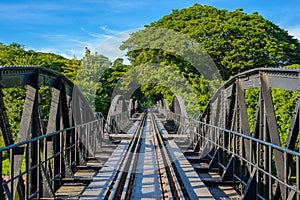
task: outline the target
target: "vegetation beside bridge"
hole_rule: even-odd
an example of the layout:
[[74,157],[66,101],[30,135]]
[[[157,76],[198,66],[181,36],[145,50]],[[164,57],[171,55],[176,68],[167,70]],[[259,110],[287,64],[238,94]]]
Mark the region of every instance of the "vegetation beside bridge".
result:
[[[300,42],[278,26],[257,13],[245,14],[241,8],[231,12],[226,10],[219,10],[212,7],[195,4],[194,6],[181,10],[176,10],[157,21],[145,26],[145,30],[151,27],[170,29],[185,34],[197,42],[209,53],[216,65],[224,81],[237,74],[246,70],[262,67],[287,67],[300,68]],[[150,35],[145,35],[140,39],[141,31],[137,31],[126,41],[119,48],[128,50],[127,55],[132,65],[124,64],[122,57],[111,62],[105,55],[92,54],[90,50],[86,49],[84,57],[80,59],[76,58],[68,59],[56,54],[36,52],[31,50],[25,50],[23,46],[15,43],[8,45],[0,44],[0,65],[37,65],[50,68],[59,71],[74,82],[83,63],[88,63],[91,70],[98,67],[100,63],[105,63],[105,68],[97,84],[94,107],[96,112],[108,113],[112,93],[118,81],[125,74],[134,67],[149,63],[155,63],[166,66],[170,66],[188,80],[189,84],[196,90],[199,114],[204,110],[210,98],[207,86],[201,73],[196,71],[192,64],[180,57],[162,49],[143,49],[135,50],[134,46],[141,40],[147,40]],[[292,112],[296,101],[297,93],[279,90],[274,90],[273,95],[275,110],[282,141],[285,141],[289,128],[285,124],[290,124]],[[16,88],[12,89],[3,89],[4,98],[11,128],[15,139],[19,129],[18,125],[21,118],[25,94],[25,88]],[[175,94],[163,85],[155,84],[146,84],[134,92],[133,98],[143,101],[148,105],[161,98],[172,99]],[[258,99],[258,90],[250,90],[246,92],[249,119],[252,127]],[[48,119],[49,113],[47,113],[51,91],[46,87],[39,95],[43,102],[41,109],[44,120]],[[89,84],[83,84],[85,80],[81,80],[82,87],[88,88]],[[4,146],[2,140],[0,145]]]

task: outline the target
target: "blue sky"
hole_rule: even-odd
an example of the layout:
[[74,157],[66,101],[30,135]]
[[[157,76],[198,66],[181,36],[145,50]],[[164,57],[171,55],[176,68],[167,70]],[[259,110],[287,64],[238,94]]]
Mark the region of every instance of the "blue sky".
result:
[[36,51],[49,52],[60,54],[67,57],[75,56],[80,59],[84,52],[85,47],[89,47],[91,50],[100,49],[100,53],[112,54],[113,51],[117,54],[111,58],[122,55],[122,52],[117,52],[118,45],[127,37],[127,33],[141,28],[145,25],[155,21],[172,12],[173,9],[180,9],[189,7],[196,3],[204,5],[209,5],[221,9],[234,10],[238,8],[243,8],[246,13],[258,12],[265,18],[270,20],[284,29],[288,30],[290,34],[300,39],[300,11],[299,0],[288,0],[284,1],[276,0],[205,0],[198,1],[186,0],[96,0],[53,0],[49,1],[41,0],[0,0],[0,42],[6,44],[14,42],[24,45],[26,49],[32,49]]

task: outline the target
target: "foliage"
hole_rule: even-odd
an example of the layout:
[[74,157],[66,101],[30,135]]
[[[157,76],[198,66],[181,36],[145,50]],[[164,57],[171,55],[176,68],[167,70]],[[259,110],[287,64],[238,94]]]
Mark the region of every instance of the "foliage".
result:
[[101,77],[100,78],[96,93],[96,100],[95,98],[96,110],[97,112],[101,112],[106,116],[109,110],[110,104],[111,100],[112,102],[112,97],[114,89],[115,88],[118,81],[130,70],[131,66],[123,64],[123,59],[119,58],[114,61],[114,62],[111,67],[105,69]]
[[196,4],[189,8],[181,10],[175,10],[169,15],[165,16],[156,22],[149,25],[152,27],[161,27],[174,30],[186,34],[200,43],[213,59],[221,73],[224,80],[226,80],[233,75],[249,69],[260,67],[280,67],[296,63],[300,63],[300,47],[299,42],[291,36],[287,32],[255,12],[249,15],[244,13],[242,9],[238,9],[232,12],[225,10],[221,10],[208,6],[203,6]]
[[278,130],[280,135],[281,145],[285,147],[287,137],[289,132],[294,110],[295,108],[296,102],[296,98],[298,94],[297,92],[292,91],[288,91],[276,88],[272,88],[272,98],[273,100],[275,113],[278,126]]
[[98,55],[97,52],[93,55],[87,47],[86,50],[85,55],[82,60],[82,64],[78,70],[78,73],[75,80],[75,83],[81,91],[87,100],[94,111],[95,111],[95,98],[97,89],[99,86],[99,82],[100,78],[105,70],[106,69],[111,65],[111,63],[108,58],[102,55]]
[[9,45],[8,46],[1,43],[0,44],[0,66],[21,65],[32,65],[41,66],[59,71],[60,72],[62,71],[62,67],[69,60],[61,56],[52,53],[48,53],[36,52],[32,50],[26,51],[22,45],[15,43],[13,43]]
[[[260,67],[279,67],[290,64],[300,63],[300,47],[299,42],[272,22],[265,19],[257,13],[247,14],[240,9],[230,12],[226,10],[221,10],[208,6],[203,6],[196,4],[189,8],[181,10],[175,10],[170,14],[165,16],[161,19],[146,26],[144,30],[133,33],[129,39],[121,46],[121,49],[128,49],[128,56],[134,67],[154,63],[164,66],[172,66],[174,70],[182,74],[196,92],[200,111],[203,111],[209,100],[209,89],[211,88],[203,73],[213,64],[207,64],[207,60],[200,60],[202,65],[206,65],[205,70],[197,71],[191,60],[186,60],[184,51],[188,48],[193,48],[199,44],[205,49],[212,58],[222,76],[222,80],[226,80],[236,74],[249,69]],[[161,85],[156,83],[154,84],[145,84],[141,90],[145,95],[159,98],[163,97],[167,99],[171,99],[175,92]],[[183,39],[172,40],[169,29],[181,33],[192,39],[187,42]],[[151,31],[151,28],[162,29],[159,33]],[[176,52],[171,50],[176,48]],[[190,51],[190,55],[195,52]]]
[[287,68],[294,69],[292,68],[296,69],[294,68],[298,69],[296,68],[300,69],[300,64],[294,64],[286,66],[283,67],[287,69]]
[[4,95],[3,99],[5,107],[6,107],[6,111],[8,118],[14,141],[16,141],[17,135],[19,131],[19,127],[22,115],[23,108],[26,92],[25,88],[24,87],[20,87],[18,88],[10,88],[2,89]]
[[73,58],[69,60],[68,59],[64,66],[62,66],[62,74],[67,77],[67,78],[73,82],[75,81],[78,73],[78,71],[81,65],[81,60],[79,60],[74,57],[75,58]]
[[259,99],[259,88],[251,88],[253,89],[249,89],[245,90],[245,97],[247,109],[248,119],[250,130],[250,132],[252,132],[254,128],[254,124],[255,120],[256,112]]
[[214,71],[207,65],[211,63],[209,57],[201,47],[200,49],[198,44],[191,45],[194,41],[182,34],[179,34],[173,31],[164,29],[157,29],[147,28],[147,29],[137,32],[120,47],[123,49],[129,49],[128,55],[133,65],[133,70],[127,76],[127,90],[131,84],[141,85],[141,92],[148,98],[152,97],[156,101],[164,98],[171,102],[174,95],[181,95],[185,101],[187,109],[190,111],[194,111],[199,109],[203,111],[208,101],[210,96],[207,83],[203,77],[199,72],[200,71],[207,76],[213,77],[213,73],[217,72],[216,66]]
[[46,132],[49,116],[50,113],[49,113],[51,105],[51,99],[52,101],[51,95],[52,97],[52,91],[50,87],[43,86],[45,87],[40,87],[39,92],[39,104],[40,110],[43,126],[43,131]]

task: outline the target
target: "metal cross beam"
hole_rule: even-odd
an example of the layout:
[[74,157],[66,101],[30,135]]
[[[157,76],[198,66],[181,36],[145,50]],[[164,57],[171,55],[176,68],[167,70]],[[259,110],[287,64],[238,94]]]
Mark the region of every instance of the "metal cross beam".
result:
[[[96,150],[96,145],[101,139],[100,133],[103,129],[103,119],[96,120],[95,116],[87,102],[76,86],[65,77],[59,73],[50,69],[35,66],[17,67],[0,67],[0,125],[2,134],[6,147],[2,148],[0,154],[1,169],[0,174],[2,180],[3,171],[2,166],[4,152],[7,151],[10,161],[10,170],[9,179],[2,182],[0,198],[7,198],[11,199],[15,198],[17,193],[20,199],[25,199],[47,197],[55,197],[55,191],[63,184],[62,179],[67,178],[72,178],[78,165],[84,163],[87,156],[93,154],[93,150]],[[18,136],[14,139],[9,123],[6,106],[4,100],[3,90],[22,87],[26,92]],[[50,94],[47,98],[50,98],[49,115],[46,128],[44,126],[45,121],[42,120],[41,104],[40,99],[41,88],[47,88]],[[22,165],[25,165],[25,171],[20,169]]]
[[[271,199],[278,198],[287,199],[300,198],[300,192],[299,187],[300,183],[299,172],[300,165],[299,149],[295,149],[299,137],[299,107],[300,69],[287,69],[269,68],[267,69],[257,69],[245,72],[234,77],[222,86],[211,99],[206,109],[199,120],[190,120],[189,127],[186,132],[189,136],[192,149],[202,157],[206,157],[209,161],[209,170],[218,167],[222,182],[223,181],[231,182],[232,186],[241,193],[244,199],[248,199],[253,198],[253,193],[258,198]],[[277,88],[298,93],[297,101],[294,110],[288,136],[285,144],[281,144],[278,128],[278,123],[275,114],[274,101],[272,97],[272,88]],[[258,100],[253,130],[250,131],[250,126],[245,94],[248,89],[258,89]],[[179,127],[183,125],[178,118],[182,117],[177,111],[177,115],[169,114]],[[292,182],[292,174],[296,177]]]

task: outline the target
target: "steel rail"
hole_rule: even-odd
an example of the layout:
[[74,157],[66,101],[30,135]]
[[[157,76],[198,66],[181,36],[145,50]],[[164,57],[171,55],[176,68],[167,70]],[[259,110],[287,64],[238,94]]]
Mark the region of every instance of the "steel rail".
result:
[[158,142],[159,142],[157,137],[157,130],[155,130],[153,136],[153,142],[155,147],[155,151],[157,159],[157,163],[160,177],[160,180],[163,197],[165,199],[169,199],[167,180],[167,175],[164,170],[164,162],[162,157],[161,154]]
[[[183,198],[189,200],[190,198],[186,189],[182,182],[181,178],[174,162],[171,158],[173,156],[171,156],[169,151],[165,144],[160,132],[158,128],[158,126],[153,113],[151,113],[152,123],[154,129],[154,133],[155,133],[153,136],[157,142],[161,156],[163,161],[165,173],[166,173],[172,196],[173,199],[178,199]],[[164,185],[161,186],[164,187]]]
[[140,138],[140,133],[141,135],[143,125],[145,121],[145,115],[144,115],[133,138],[130,142],[128,146],[125,154],[122,159],[115,175],[109,187],[109,189],[105,196],[105,199],[120,199],[122,194],[124,185],[128,174],[128,170],[130,166],[130,162],[132,159],[133,153],[137,145]]
[[137,170],[137,166],[139,162],[139,156],[142,144],[142,136],[145,126],[145,122],[149,117],[152,130],[152,136],[155,153],[156,163],[158,167],[159,185],[161,189],[162,195],[162,199],[182,199],[180,198],[190,199],[188,194],[177,171],[176,166],[172,164],[173,162],[168,151],[166,147],[163,139],[158,129],[157,123],[153,113],[149,113],[144,115],[134,136],[127,148],[115,175],[107,192],[104,199],[131,199],[133,194],[134,186]]
[[130,199],[132,195],[132,191],[135,177],[136,176],[136,172],[139,156],[142,143],[142,139],[141,134],[142,136],[143,129],[145,125],[145,122],[147,118],[145,115],[143,122],[142,123],[142,127],[140,127],[138,138],[137,145],[134,145],[135,147],[133,152],[131,152],[131,157],[132,155],[131,161],[127,163],[130,165],[130,169],[128,171],[129,176],[124,184],[122,188],[124,188],[124,185],[127,185],[126,194],[121,196],[125,198],[123,199]]

